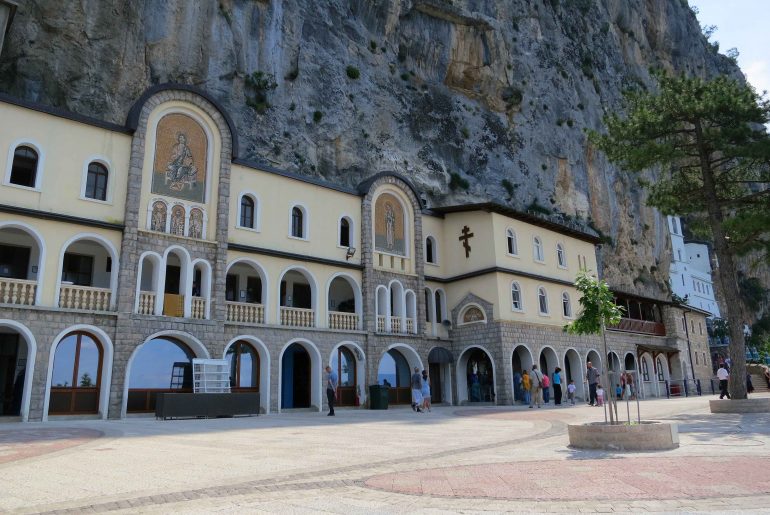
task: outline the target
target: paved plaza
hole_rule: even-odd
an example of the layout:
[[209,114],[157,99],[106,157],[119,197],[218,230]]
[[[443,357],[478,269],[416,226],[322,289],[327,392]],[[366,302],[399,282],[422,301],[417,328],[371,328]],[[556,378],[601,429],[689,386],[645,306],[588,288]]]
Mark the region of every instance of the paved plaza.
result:
[[603,410],[586,406],[534,409],[503,407],[441,407],[422,415],[400,407],[386,411],[339,410],[337,418],[306,412],[233,419],[157,421],[153,418],[131,418],[119,421],[65,421],[0,424],[0,513],[79,513],[109,511],[128,513],[296,512],[319,511],[336,513],[461,512],[646,512],[737,511],[770,513],[770,415],[713,415],[708,412],[708,397],[641,402],[643,419],[678,421],[681,446],[674,451],[649,453],[618,453],[569,449],[566,428],[568,423],[603,420]]

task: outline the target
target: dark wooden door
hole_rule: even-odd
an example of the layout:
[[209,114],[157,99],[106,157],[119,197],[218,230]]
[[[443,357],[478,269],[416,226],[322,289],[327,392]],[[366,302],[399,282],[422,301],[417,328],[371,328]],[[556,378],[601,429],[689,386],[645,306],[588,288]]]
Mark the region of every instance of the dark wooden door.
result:
[[310,357],[308,353],[304,350],[295,352],[294,357],[293,392],[293,408],[306,408],[310,407],[311,402],[311,383],[310,385],[311,370]]
[[431,391],[431,403],[439,403],[443,402],[443,398],[442,393],[443,389],[441,381],[441,369],[442,365],[437,363],[429,363],[429,375]]

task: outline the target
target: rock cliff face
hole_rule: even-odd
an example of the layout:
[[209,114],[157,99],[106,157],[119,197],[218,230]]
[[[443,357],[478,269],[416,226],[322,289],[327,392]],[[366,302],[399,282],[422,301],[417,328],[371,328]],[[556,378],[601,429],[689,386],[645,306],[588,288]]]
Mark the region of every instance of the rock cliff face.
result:
[[650,85],[649,67],[696,74],[740,73],[729,60],[713,52],[685,0],[227,0],[214,1],[118,0],[28,0],[20,5],[0,60],[0,91],[122,124],[131,104],[150,85],[173,81],[193,84],[210,92],[230,110],[240,134],[243,157],[351,185],[381,170],[395,170],[409,177],[428,194],[428,202],[435,205],[493,198],[518,208],[559,213],[568,218],[581,218],[608,238],[601,251],[605,275],[617,288],[652,295],[664,295],[668,269],[668,234],[664,218],[644,204],[644,195],[634,178],[613,167],[586,142],[585,129],[599,129],[603,113],[616,107],[623,87]]

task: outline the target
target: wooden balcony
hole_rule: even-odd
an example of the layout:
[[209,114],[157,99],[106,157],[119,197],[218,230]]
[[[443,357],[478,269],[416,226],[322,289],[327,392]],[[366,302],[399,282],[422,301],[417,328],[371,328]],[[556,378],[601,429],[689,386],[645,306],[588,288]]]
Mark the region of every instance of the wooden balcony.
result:
[[608,329],[619,331],[629,332],[659,336],[666,336],[665,324],[658,322],[641,320],[626,318],[621,318],[620,322],[614,326],[608,326]]
[[108,311],[114,309],[111,307],[112,291],[108,288],[99,288],[86,286],[66,285],[62,285],[60,289],[59,304],[59,308],[94,311]]
[[0,278],[0,302],[4,304],[31,305],[35,305],[35,300],[37,288],[37,281],[6,278]]
[[353,313],[330,311],[329,314],[329,328],[337,330],[355,330],[359,329],[359,322],[360,318],[358,314]]
[[235,302],[226,302],[227,312],[227,321],[232,322],[241,323],[260,324],[264,324],[264,308],[263,304]]
[[287,307],[281,306],[280,321],[281,325],[293,327],[315,327],[315,311],[310,309]]

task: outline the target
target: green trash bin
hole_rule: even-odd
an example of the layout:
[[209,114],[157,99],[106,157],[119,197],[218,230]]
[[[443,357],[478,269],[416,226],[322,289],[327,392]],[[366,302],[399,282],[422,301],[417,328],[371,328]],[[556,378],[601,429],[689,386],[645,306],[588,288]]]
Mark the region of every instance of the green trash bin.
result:
[[370,409],[375,410],[384,410],[388,409],[389,399],[389,387],[377,384],[369,385],[369,399]]

